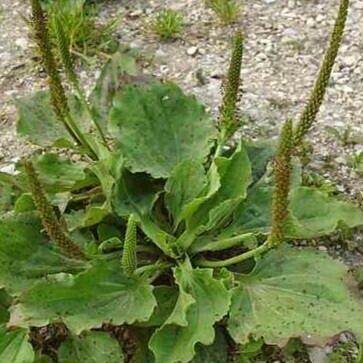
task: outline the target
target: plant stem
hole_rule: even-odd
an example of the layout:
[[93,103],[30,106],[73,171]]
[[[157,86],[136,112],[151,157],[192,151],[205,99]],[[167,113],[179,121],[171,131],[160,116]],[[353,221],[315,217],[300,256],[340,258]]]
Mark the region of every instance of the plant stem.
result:
[[267,251],[273,247],[269,239],[265,243],[254,249],[233,257],[223,260],[210,260],[203,258],[196,259],[194,263],[199,266],[204,267],[214,267],[212,268],[229,266],[234,264],[242,262],[248,259],[259,255]]
[[106,138],[100,124],[95,117],[90,107],[86,98],[85,93],[81,86],[77,73],[76,73],[73,61],[72,56],[69,49],[69,42],[65,33],[60,19],[56,17],[55,21],[57,40],[57,44],[66,75],[70,84],[72,84],[85,108],[91,119],[92,120],[106,147],[109,148],[107,142]]
[[201,245],[198,245],[198,241],[196,241],[195,245],[192,245],[191,249],[191,253],[195,253],[194,254],[206,251],[218,251],[227,249],[235,246],[240,244],[241,242],[250,241],[253,237],[254,239],[254,233],[245,233],[240,235],[239,235],[229,238],[218,240],[214,242],[209,242],[205,244]]
[[183,251],[187,251],[192,244],[195,240],[196,236],[195,234],[190,232],[190,231],[185,230],[181,235],[175,242],[181,249]]
[[91,144],[87,138],[79,128],[77,124],[74,120],[69,111],[67,111],[64,116],[65,120],[67,120],[67,123],[72,131],[80,142],[83,147],[87,150],[92,159],[99,159],[97,153],[94,149],[94,148]]

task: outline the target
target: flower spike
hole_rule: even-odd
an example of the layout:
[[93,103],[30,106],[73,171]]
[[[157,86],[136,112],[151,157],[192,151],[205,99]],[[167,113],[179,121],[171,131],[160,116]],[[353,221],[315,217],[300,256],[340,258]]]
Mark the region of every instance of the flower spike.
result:
[[306,105],[294,133],[294,146],[299,146],[307,132],[308,132],[315,120],[316,116],[323,101],[326,90],[339,48],[341,44],[348,12],[349,0],[341,0],[339,10],[329,44],[328,48],[326,52],[316,81],[307,104]]
[[55,242],[63,253],[70,258],[85,259],[85,256],[81,250],[68,236],[64,231],[51,205],[47,199],[42,185],[31,161],[27,160],[23,164],[27,175],[30,189],[34,203],[39,213],[44,229],[51,240]]

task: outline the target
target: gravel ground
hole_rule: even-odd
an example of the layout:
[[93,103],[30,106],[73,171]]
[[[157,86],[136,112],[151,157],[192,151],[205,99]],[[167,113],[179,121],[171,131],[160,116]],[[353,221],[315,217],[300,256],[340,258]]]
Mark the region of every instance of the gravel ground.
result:
[[[98,19],[101,23],[115,17],[120,21],[115,35],[122,42],[141,49],[151,61],[144,71],[163,78],[177,81],[185,90],[198,96],[210,109],[213,114],[217,114],[221,96],[220,88],[228,63],[231,38],[236,28],[243,28],[245,35],[245,46],[243,76],[243,95],[240,107],[242,112],[250,121],[240,132],[251,137],[276,137],[281,123],[288,117],[298,118],[313,84],[338,8],[339,0],[247,0],[240,20],[232,26],[222,27],[211,11],[206,9],[202,0],[155,1],[137,0],[130,1],[115,0],[102,2]],[[363,0],[352,0],[344,39],[324,104],[309,138],[314,150],[311,167],[335,183],[339,190],[362,202],[363,179],[350,166],[351,156],[363,150],[363,24]],[[14,99],[45,86],[44,74],[40,73],[33,60],[25,22],[21,15],[29,15],[28,2],[23,0],[2,0],[0,7],[0,22],[3,30],[0,37],[0,169],[9,170],[16,159],[29,151],[29,145],[15,137],[15,118]],[[173,42],[160,42],[151,30],[150,23],[158,11],[166,6],[179,10],[185,17],[185,27],[180,39]],[[328,125],[341,133],[349,127],[355,143],[344,145],[325,130]],[[94,67],[80,70],[87,87],[91,83],[100,68]]]
[[[228,64],[230,41],[235,29],[242,27],[246,36],[243,75],[243,95],[240,106],[243,113],[250,121],[240,132],[251,137],[275,137],[278,133],[281,123],[289,116],[296,119],[299,115],[313,83],[336,15],[339,0],[246,0],[241,20],[232,26],[222,27],[213,13],[205,9],[202,0],[154,1],[140,0],[120,1],[103,2],[98,21],[104,22],[114,16],[121,20],[115,34],[119,40],[143,51],[151,60],[145,71],[160,77],[177,81],[185,90],[198,96],[210,109],[213,114],[217,114],[221,96],[220,87]],[[351,0],[351,6],[345,35],[325,101],[309,139],[314,148],[314,152],[311,167],[336,183],[338,190],[362,201],[363,180],[350,166],[351,157],[363,149],[363,0]],[[0,37],[0,170],[10,170],[15,160],[30,151],[29,145],[15,137],[15,115],[14,99],[45,86],[44,74],[40,74],[32,59],[26,27],[21,15],[30,13],[25,0],[2,0],[0,6],[0,22],[2,31]],[[160,42],[150,29],[150,23],[157,12],[166,6],[182,11],[185,18],[185,27],[180,39],[173,42]],[[349,263],[362,264],[363,242],[362,233],[356,232],[353,245],[359,247],[352,253],[339,243],[335,244],[334,251]],[[325,131],[326,126],[335,128],[341,132],[350,126],[351,137],[356,142],[344,145]],[[81,74],[87,86],[100,70],[94,69],[82,69]]]
[[[202,0],[158,1],[109,1],[101,6],[100,21],[105,21],[111,17],[120,19],[117,35],[121,42],[130,43],[132,47],[141,48],[152,60],[146,72],[177,81],[189,92],[194,93],[216,113],[220,102],[220,85],[228,63],[230,40],[235,29],[241,26],[246,34],[243,76],[243,93],[241,109],[251,122],[241,131],[251,136],[277,136],[280,124],[288,117],[297,118],[309,93],[333,24],[339,0],[268,0],[246,1],[240,22],[228,27],[222,27],[211,11],[205,9]],[[349,165],[352,156],[363,149],[363,21],[363,0],[352,0],[344,42],[340,52],[324,105],[309,139],[314,147],[314,156],[311,166],[338,184],[339,190],[358,196],[362,189],[362,180]],[[16,140],[14,129],[15,112],[13,104],[14,99],[44,86],[44,74],[41,78],[32,60],[26,26],[20,15],[30,12],[25,1],[3,0],[0,9],[0,21],[3,29],[0,39],[0,108],[1,122],[0,163],[7,165],[28,150],[25,142]],[[180,38],[174,42],[160,43],[150,29],[150,22],[158,11],[166,5],[181,11],[185,18],[186,27]],[[359,142],[354,145],[343,145],[326,132],[325,126],[335,127],[340,132],[350,126],[352,130],[352,137]],[[96,73],[89,69],[82,72],[85,78]]]

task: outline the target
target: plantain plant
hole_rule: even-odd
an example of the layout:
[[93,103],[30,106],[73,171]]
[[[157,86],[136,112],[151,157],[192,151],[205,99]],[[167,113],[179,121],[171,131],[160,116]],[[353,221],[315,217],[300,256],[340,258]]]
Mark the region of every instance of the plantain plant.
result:
[[[342,36],[349,1],[342,0],[334,33],[315,88],[303,116],[295,128],[292,120],[287,120],[282,128],[278,142],[253,142],[233,137],[238,128],[236,110],[243,36],[236,35],[220,118],[216,123],[194,96],[185,95],[176,84],[145,79],[138,74],[137,62],[126,52],[117,52],[103,70],[89,98],[85,96],[64,46],[61,58],[73,92],[66,95],[48,39],[46,19],[37,0],[32,0],[34,26],[49,80],[49,89],[18,100],[18,132],[43,149],[17,165],[16,175],[0,174],[0,186],[7,199],[1,204],[0,235],[0,319],[0,361],[17,363],[50,362],[161,363],[232,362],[236,353],[253,340],[283,346],[292,338],[299,338],[309,344],[321,344],[343,331],[350,331],[359,342],[363,337],[363,306],[345,265],[321,251],[293,246],[290,241],[328,236],[342,223],[350,228],[363,225],[363,212],[356,206],[319,189],[302,184],[301,166],[295,151],[312,124],[322,100]],[[57,23],[58,31],[62,40],[62,24]]]

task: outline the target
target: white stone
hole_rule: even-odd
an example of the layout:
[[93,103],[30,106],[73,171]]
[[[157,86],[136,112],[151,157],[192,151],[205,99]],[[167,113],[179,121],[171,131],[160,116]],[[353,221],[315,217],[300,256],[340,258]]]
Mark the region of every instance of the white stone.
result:
[[188,48],[186,52],[188,53],[186,54],[190,56],[194,56],[196,55],[198,51],[198,47],[196,46],[192,46]]

